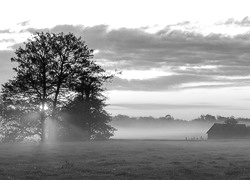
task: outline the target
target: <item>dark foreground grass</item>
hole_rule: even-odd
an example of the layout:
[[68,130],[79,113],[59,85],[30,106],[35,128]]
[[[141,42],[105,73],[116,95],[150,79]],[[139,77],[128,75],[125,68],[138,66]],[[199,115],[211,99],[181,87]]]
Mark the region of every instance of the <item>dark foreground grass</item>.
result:
[[66,179],[99,179],[101,180],[106,179],[110,180],[115,179],[165,179],[163,180],[174,179],[187,180],[226,179],[224,180],[235,179],[250,180],[250,141],[234,142],[185,141],[154,141],[112,140],[110,141],[102,142],[58,143],[46,145],[30,144],[0,144],[0,179]]

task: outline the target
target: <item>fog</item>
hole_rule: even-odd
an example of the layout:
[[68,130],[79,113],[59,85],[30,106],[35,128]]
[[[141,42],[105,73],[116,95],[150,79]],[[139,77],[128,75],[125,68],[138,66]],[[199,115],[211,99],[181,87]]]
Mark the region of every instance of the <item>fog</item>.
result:
[[[181,140],[207,140],[207,131],[212,127],[214,123],[224,123],[225,120],[233,117],[227,117],[207,115],[203,115],[193,120],[189,121],[177,119],[169,115],[162,117],[158,118],[150,117],[131,117],[124,115],[118,115],[114,117],[111,123],[117,130],[112,138],[115,139],[158,139]],[[246,124],[248,127],[250,124],[250,120],[245,118],[234,118],[241,124]]]
[[174,140],[175,139],[180,140],[193,139],[206,139],[207,137],[206,133],[212,125],[212,123],[199,123],[195,122],[175,121],[168,122],[160,121],[156,121],[152,119],[152,121],[139,121],[123,123],[114,121],[110,124],[113,126],[118,129],[117,130],[114,135],[113,139],[170,139]]
[[136,128],[130,127],[126,128],[122,127],[117,127],[118,129],[113,138],[116,139],[169,139],[173,140],[175,139],[179,140],[183,139],[206,139],[206,131],[209,130],[205,127],[201,127],[197,128],[193,127],[186,128],[178,127],[170,126],[172,127],[163,127],[166,125],[164,125],[160,128],[151,128],[147,127],[143,128]]

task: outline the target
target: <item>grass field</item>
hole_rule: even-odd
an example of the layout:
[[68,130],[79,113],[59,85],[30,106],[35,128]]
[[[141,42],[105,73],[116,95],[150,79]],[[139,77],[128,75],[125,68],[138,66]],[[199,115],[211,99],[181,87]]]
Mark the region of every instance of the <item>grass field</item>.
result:
[[60,143],[47,145],[31,144],[0,144],[0,179],[78,179],[157,179],[195,179],[199,180],[214,179],[226,180],[233,179],[250,179],[250,141],[234,142],[189,141],[176,141],[122,140],[112,140],[104,142],[100,141],[92,142],[68,143]]

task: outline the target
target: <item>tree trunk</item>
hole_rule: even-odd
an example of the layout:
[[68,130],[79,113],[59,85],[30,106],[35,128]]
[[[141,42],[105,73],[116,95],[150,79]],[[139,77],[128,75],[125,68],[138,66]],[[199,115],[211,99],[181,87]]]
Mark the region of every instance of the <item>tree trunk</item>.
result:
[[55,95],[55,97],[53,101],[52,107],[51,122],[49,130],[48,139],[53,142],[55,142],[57,138],[56,135],[57,135],[56,120],[56,107],[58,102],[58,98],[60,91],[63,79],[62,79],[64,67],[64,61],[63,59],[60,69],[60,75],[58,77],[57,85]]
[[91,110],[90,103],[90,90],[91,89],[87,88],[85,90],[85,99],[86,97],[85,101],[87,110],[86,113],[85,118],[87,118],[87,122],[88,134],[88,140],[91,140],[92,131],[91,130],[92,124],[91,119],[90,115],[91,117],[90,108]]
[[55,142],[57,139],[57,128],[56,123],[57,125],[56,121],[57,123],[55,115],[53,112],[52,116],[49,129],[49,139],[51,142]]
[[41,112],[41,132],[42,130],[41,137],[41,142],[44,143],[45,141],[45,120],[46,116],[45,118],[45,113],[43,109]]

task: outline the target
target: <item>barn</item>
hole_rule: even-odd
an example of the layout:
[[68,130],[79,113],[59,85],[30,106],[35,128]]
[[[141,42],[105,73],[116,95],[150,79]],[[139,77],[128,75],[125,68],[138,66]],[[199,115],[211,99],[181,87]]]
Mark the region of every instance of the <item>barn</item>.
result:
[[215,123],[207,132],[208,137],[206,138],[211,139],[243,139],[250,138],[250,131],[249,127],[248,127],[244,124],[223,124]]

